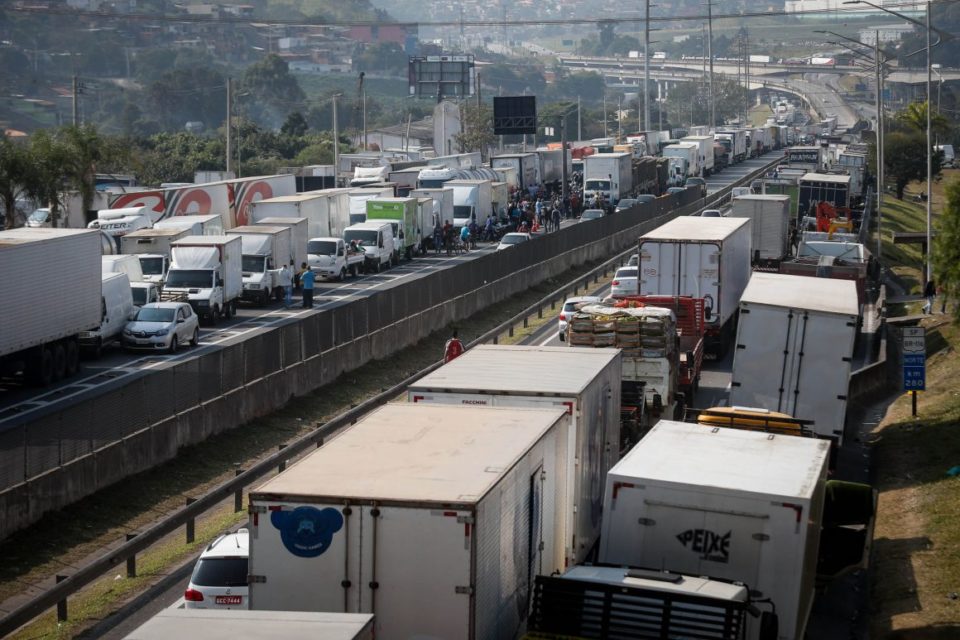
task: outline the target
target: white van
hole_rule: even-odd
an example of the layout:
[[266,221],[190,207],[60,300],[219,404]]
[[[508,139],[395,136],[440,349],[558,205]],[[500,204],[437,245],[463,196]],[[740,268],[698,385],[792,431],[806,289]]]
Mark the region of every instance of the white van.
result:
[[105,275],[113,273],[123,273],[127,275],[129,282],[143,282],[145,281],[139,256],[130,254],[123,254],[119,255],[105,255],[101,256],[102,266],[102,273]]
[[368,272],[373,271],[379,272],[385,266],[390,267],[398,261],[393,234],[393,228],[389,221],[367,221],[349,226],[344,230],[343,238],[346,243],[356,240],[365,254],[365,268]]
[[86,350],[95,358],[99,358],[103,347],[114,341],[119,342],[124,327],[135,311],[130,282],[126,273],[110,273],[104,272],[102,276],[101,291],[101,325],[79,334],[79,345]]

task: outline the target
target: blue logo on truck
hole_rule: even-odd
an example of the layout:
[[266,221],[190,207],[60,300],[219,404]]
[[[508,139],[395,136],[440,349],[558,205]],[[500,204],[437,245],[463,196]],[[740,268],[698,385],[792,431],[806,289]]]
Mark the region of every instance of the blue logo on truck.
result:
[[291,511],[275,511],[271,513],[271,524],[280,531],[282,543],[290,552],[299,557],[312,558],[322,555],[330,547],[334,534],[342,529],[344,523],[342,514],[336,509],[328,507],[321,510],[313,507],[298,507]]

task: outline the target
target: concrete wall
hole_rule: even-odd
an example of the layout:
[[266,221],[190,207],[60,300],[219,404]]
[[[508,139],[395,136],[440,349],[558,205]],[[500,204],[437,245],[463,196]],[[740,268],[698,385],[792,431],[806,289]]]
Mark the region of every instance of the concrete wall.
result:
[[0,496],[0,539],[38,520],[43,514],[76,501],[126,477],[175,457],[179,449],[281,408],[292,396],[305,394],[372,360],[385,358],[436,331],[584,262],[608,259],[636,244],[638,236],[674,217],[695,210],[699,201],[685,193],[681,201],[693,203],[674,209],[675,200],[666,199],[588,223],[575,225],[510,251],[490,253],[457,266],[410,279],[391,289],[304,317],[148,373],[0,435],[0,467],[8,469]]

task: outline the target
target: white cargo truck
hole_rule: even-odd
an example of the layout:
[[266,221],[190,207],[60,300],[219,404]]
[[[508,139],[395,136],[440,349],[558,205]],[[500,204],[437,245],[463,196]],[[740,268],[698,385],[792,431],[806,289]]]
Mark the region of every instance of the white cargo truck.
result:
[[598,195],[609,206],[615,206],[621,198],[629,197],[633,190],[632,156],[628,153],[599,153],[584,157],[583,197],[585,206],[592,206]]
[[[371,199],[390,197],[394,197],[394,191],[392,187],[370,187],[368,188],[352,188],[347,190],[348,212],[348,225],[358,224],[366,221],[366,202]],[[311,237],[335,235],[327,232],[319,233],[314,233],[311,229]]]
[[415,403],[471,406],[552,407],[564,409],[571,416],[572,428],[568,436],[567,484],[571,488],[566,507],[568,537],[563,543],[567,567],[580,562],[589,554],[598,538],[602,503],[603,474],[619,459],[620,431],[620,379],[621,357],[618,349],[569,349],[562,347],[509,346],[483,345],[476,347],[411,385],[408,390],[408,400]]
[[105,209],[97,211],[97,218],[88,224],[87,228],[100,230],[113,238],[119,251],[122,236],[134,231],[153,227],[153,220],[148,207],[144,206],[113,209]]
[[166,299],[181,299],[185,294],[193,310],[203,319],[215,324],[220,317],[232,318],[243,289],[242,274],[242,242],[240,236],[189,236],[171,243],[172,262],[162,297]]
[[527,193],[539,186],[541,182],[540,175],[540,159],[537,153],[533,152],[504,154],[491,157],[490,164],[491,168],[511,168],[517,171],[519,189]]
[[469,179],[445,181],[444,186],[453,189],[453,204],[454,214],[451,222],[457,231],[464,226],[469,225],[472,220],[476,220],[478,225],[482,225],[488,216],[492,215],[492,182],[488,180]]
[[751,275],[751,229],[749,219],[725,217],[710,218],[680,216],[642,236],[639,241],[640,272],[639,295],[687,296],[704,299],[706,320],[705,351],[722,358],[735,334],[737,313],[740,297]]
[[323,190],[265,199],[250,204],[250,223],[258,223],[267,217],[307,218],[308,224],[306,238],[322,236],[338,237],[349,224],[350,201],[349,197],[350,189],[327,189]]
[[[779,618],[779,640],[802,640],[813,602],[820,533],[824,507],[830,444],[825,440],[661,420],[608,474],[605,492],[603,529],[599,557],[600,563],[659,568],[675,572],[743,582],[758,599],[770,598]],[[748,639],[759,637],[759,626],[748,621]]]
[[159,221],[154,224],[154,229],[172,228],[187,229],[190,236],[216,235],[223,235],[224,228],[221,215],[211,214],[209,215],[185,215],[169,217]]
[[253,302],[263,306],[272,298],[280,301],[285,294],[280,282],[280,270],[283,265],[288,264],[290,253],[290,228],[285,226],[274,226],[255,224],[235,227],[227,232],[227,235],[237,235],[241,237],[242,273],[243,288],[241,299]]
[[713,173],[714,163],[714,158],[713,149],[714,139],[713,135],[691,135],[681,139],[680,143],[692,143],[697,145],[698,149],[698,157],[700,165],[699,177],[707,177]]
[[[355,243],[364,253],[363,269],[367,272],[379,272],[383,269],[395,265],[397,252],[393,232],[393,227],[389,222],[373,220],[352,225],[344,230],[343,239],[346,244]],[[324,239],[311,238],[311,242]]]
[[730,155],[730,160],[731,164],[744,161],[747,157],[747,131],[744,129],[727,129],[729,130],[717,131],[714,135],[715,141],[720,143],[726,148]]
[[[80,368],[78,338],[79,334],[99,324],[101,317],[101,263],[100,232],[93,230],[24,227],[0,232],[0,293],[5,321],[4,331],[0,331],[0,371],[6,376],[23,375],[26,382],[36,385],[46,385],[58,379],[75,374]],[[43,277],[52,270],[70,277]]]
[[375,613],[375,636],[382,640],[417,638],[512,638],[522,629],[529,611],[535,576],[563,570],[562,535],[569,416],[561,409],[535,409],[433,406],[393,403],[376,410],[279,474],[250,491],[249,597],[251,609]]
[[309,222],[307,218],[265,217],[253,222],[258,225],[279,226],[285,226],[290,228],[290,262],[295,270],[299,269],[302,264],[307,261],[307,243],[310,238],[308,234],[308,228]]
[[162,288],[170,263],[170,249],[171,243],[190,234],[186,228],[154,228],[140,230],[124,235],[121,239],[121,253],[136,255],[140,262],[143,281],[153,283]]
[[790,224],[791,220],[790,209],[790,196],[785,194],[750,194],[733,197],[730,217],[751,219],[751,264],[775,265],[790,254]]
[[373,614],[335,613],[199,609],[169,608],[160,611],[124,638],[124,640],[170,640],[174,638],[195,638],[245,640],[306,640],[373,640]]
[[674,144],[665,146],[662,153],[664,157],[669,159],[671,171],[669,181],[674,186],[682,186],[686,178],[701,176],[701,165],[699,157],[699,145],[691,142]]
[[812,431],[842,445],[853,354],[858,328],[858,300],[855,281],[755,272],[740,301],[740,323],[733,366],[730,400],[732,404],[762,408],[788,414],[798,419],[813,421]]

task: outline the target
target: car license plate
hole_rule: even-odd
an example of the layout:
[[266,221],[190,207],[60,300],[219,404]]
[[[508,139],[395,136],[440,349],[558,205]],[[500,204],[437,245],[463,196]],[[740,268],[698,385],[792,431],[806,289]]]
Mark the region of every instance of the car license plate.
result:
[[215,603],[219,605],[237,605],[241,604],[242,600],[242,596],[238,595],[223,595],[215,597]]

